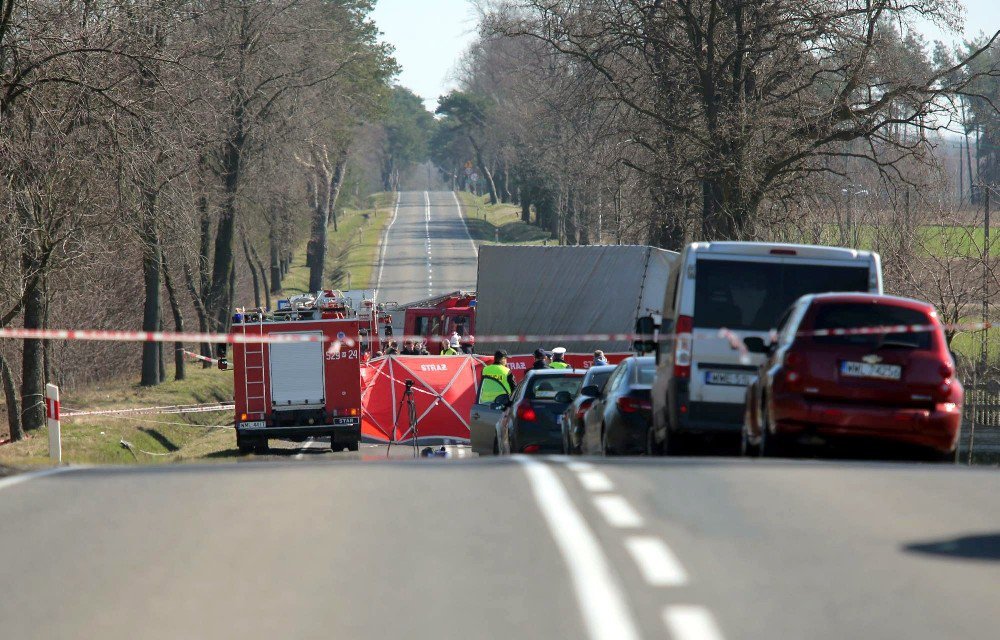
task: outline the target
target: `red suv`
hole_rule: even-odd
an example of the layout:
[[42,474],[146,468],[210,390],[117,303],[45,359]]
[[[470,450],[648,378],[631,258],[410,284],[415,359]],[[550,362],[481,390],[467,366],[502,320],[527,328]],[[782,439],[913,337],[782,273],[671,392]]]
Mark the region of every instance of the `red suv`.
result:
[[[803,296],[783,316],[771,345],[747,345],[767,350],[769,357],[747,390],[742,445],[744,455],[783,455],[793,444],[867,441],[898,444],[939,460],[954,460],[962,415],[963,387],[955,377],[955,365],[933,305],[915,300],[875,294],[829,294]],[[898,328],[896,333],[864,332],[864,328]]]

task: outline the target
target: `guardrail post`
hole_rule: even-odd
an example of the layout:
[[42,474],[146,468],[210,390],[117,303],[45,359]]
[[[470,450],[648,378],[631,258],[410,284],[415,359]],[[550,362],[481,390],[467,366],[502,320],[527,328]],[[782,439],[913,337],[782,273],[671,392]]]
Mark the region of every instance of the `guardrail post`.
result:
[[62,459],[59,390],[58,386],[51,384],[46,384],[46,412],[49,441],[49,451],[50,459],[57,463],[61,463]]

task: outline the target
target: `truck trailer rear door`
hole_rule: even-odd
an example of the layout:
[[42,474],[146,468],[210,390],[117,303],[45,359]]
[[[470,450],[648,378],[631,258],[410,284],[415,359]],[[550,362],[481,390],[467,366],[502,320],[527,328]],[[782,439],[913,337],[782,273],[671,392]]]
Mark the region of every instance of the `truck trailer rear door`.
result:
[[[278,411],[306,408],[321,408],[325,406],[324,353],[324,342],[293,342],[291,343],[271,343],[269,352],[271,391],[271,397],[274,409]],[[322,332],[300,332],[276,333],[270,335],[308,335],[323,336]]]

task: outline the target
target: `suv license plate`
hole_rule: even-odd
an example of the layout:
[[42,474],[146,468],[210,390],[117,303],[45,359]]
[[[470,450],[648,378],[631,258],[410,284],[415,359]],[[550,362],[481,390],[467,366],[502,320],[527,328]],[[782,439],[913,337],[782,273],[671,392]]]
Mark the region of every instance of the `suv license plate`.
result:
[[856,377],[880,379],[893,380],[901,380],[901,366],[897,365],[879,364],[873,364],[861,362],[845,361],[841,363],[841,374],[848,377]]
[[244,422],[240,424],[240,427],[245,430],[256,429],[265,429],[266,425],[265,421],[251,421],[249,422]]
[[705,383],[709,385],[746,386],[751,384],[755,378],[755,374],[738,372],[712,371],[707,371],[705,374]]

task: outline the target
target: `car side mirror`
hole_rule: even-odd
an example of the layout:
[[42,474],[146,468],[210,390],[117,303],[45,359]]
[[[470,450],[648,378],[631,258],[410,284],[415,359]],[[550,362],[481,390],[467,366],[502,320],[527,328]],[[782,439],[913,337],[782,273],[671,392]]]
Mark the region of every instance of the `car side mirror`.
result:
[[510,397],[506,394],[502,394],[494,399],[491,404],[491,408],[495,410],[504,410],[509,406],[510,402]]
[[600,388],[596,385],[587,385],[580,390],[580,395],[586,397],[593,398],[597,398],[600,394]]
[[764,343],[764,338],[752,336],[744,338],[743,342],[749,352],[754,353],[770,353],[770,346]]
[[651,316],[645,316],[637,318],[635,326],[635,333],[643,337],[633,342],[633,350],[641,354],[652,352],[656,349],[656,342],[653,337],[655,333],[656,327],[655,319]]

